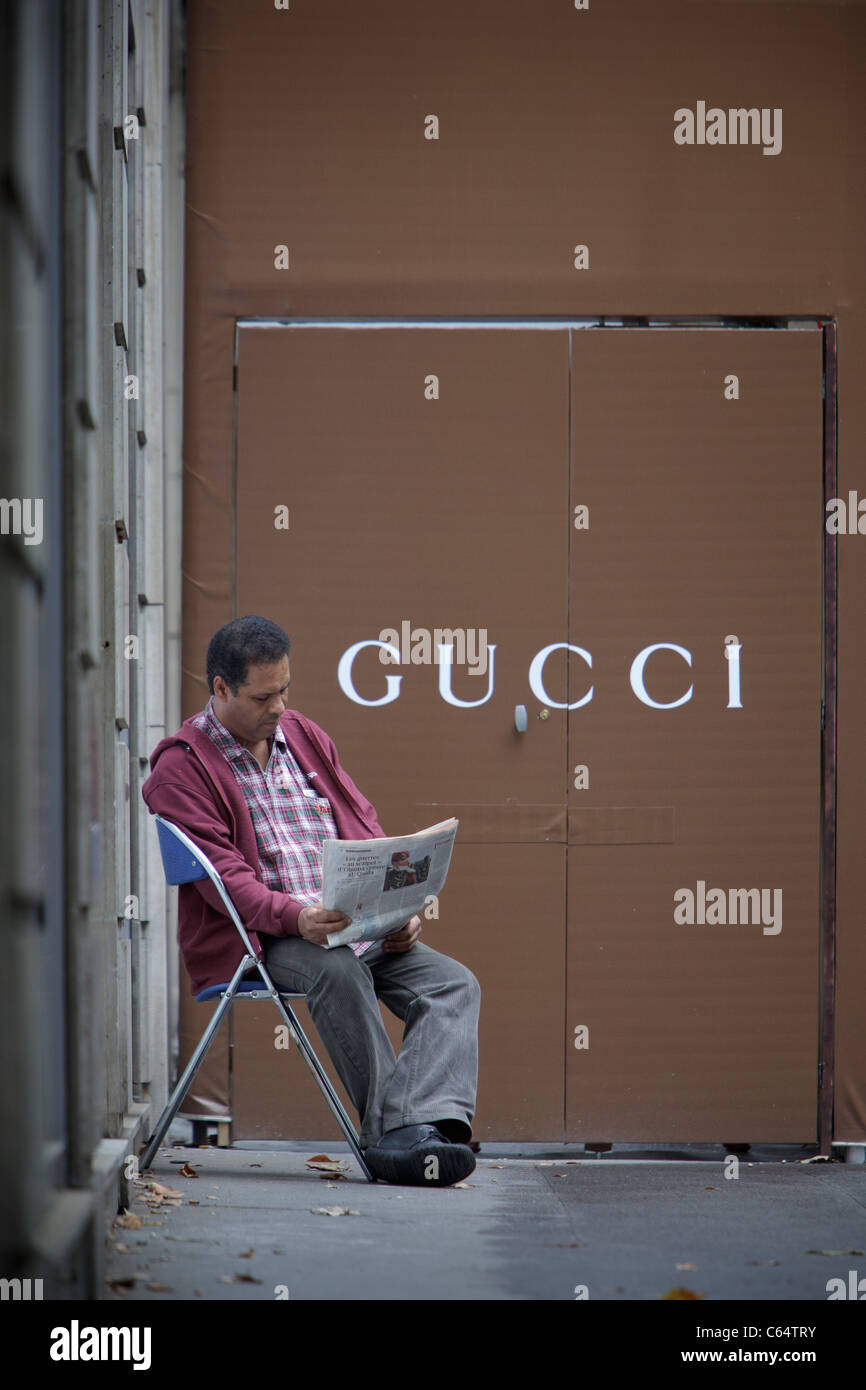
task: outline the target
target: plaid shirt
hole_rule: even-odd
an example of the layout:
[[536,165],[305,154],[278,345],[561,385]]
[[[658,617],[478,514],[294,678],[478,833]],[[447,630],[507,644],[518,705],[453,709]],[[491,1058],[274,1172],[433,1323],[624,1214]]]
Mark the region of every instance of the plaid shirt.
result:
[[[231,767],[245,798],[255,831],[263,883],[272,890],[285,892],[299,902],[308,905],[321,901],[323,844],[326,839],[339,837],[329,800],[314,791],[290,750],[280,724],[275,727],[269,760],[264,771],[250,751],[241,744],[214,715],[212,696],[206,709],[192,720],[193,725],[207,734],[221,751]],[[352,950],[359,955],[369,947],[369,942],[352,944]]]

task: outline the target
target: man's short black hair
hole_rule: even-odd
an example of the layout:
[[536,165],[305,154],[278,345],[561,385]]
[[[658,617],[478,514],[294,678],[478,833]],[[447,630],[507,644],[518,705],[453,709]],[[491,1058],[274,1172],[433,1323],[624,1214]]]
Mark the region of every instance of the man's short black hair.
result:
[[214,694],[214,679],[217,674],[224,679],[233,696],[237,696],[239,688],[247,682],[249,666],[279,662],[283,656],[289,656],[290,639],[278,625],[263,617],[250,615],[228,622],[214,634],[208,646],[206,661],[207,680],[210,693]]

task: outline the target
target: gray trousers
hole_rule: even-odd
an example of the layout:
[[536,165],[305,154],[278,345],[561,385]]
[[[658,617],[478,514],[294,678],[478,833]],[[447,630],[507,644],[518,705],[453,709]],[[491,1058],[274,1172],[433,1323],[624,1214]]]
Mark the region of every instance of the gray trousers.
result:
[[[315,1027],[360,1117],[360,1147],[370,1147],[389,1129],[447,1120],[446,1131],[452,1139],[469,1139],[476,1098],[478,1058],[477,1033],[481,989],[472,971],[419,941],[406,953],[386,953],[376,941],[358,958],[347,945],[329,950],[298,937],[261,937],[266,965],[277,987],[304,993]],[[380,1015],[377,997],[404,1023],[402,1044],[397,1058]]]

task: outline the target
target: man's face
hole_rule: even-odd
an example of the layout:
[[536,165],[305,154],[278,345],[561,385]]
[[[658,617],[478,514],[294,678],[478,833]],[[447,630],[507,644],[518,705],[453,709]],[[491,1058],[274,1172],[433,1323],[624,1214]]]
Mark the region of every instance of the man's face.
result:
[[288,705],[288,691],[290,680],[289,658],[285,655],[279,662],[248,666],[246,683],[239,687],[237,695],[233,695],[222,676],[214,676],[213,710],[220,722],[242,743],[259,743],[274,733],[277,722]]

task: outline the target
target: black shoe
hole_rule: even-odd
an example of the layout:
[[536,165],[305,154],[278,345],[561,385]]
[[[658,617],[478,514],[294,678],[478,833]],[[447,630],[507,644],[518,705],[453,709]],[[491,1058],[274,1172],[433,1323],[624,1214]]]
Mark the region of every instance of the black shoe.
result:
[[475,1170],[475,1157],[466,1145],[450,1142],[434,1125],[422,1124],[391,1130],[364,1152],[364,1158],[371,1173],[379,1180],[395,1184],[426,1186],[448,1186],[462,1180]]

